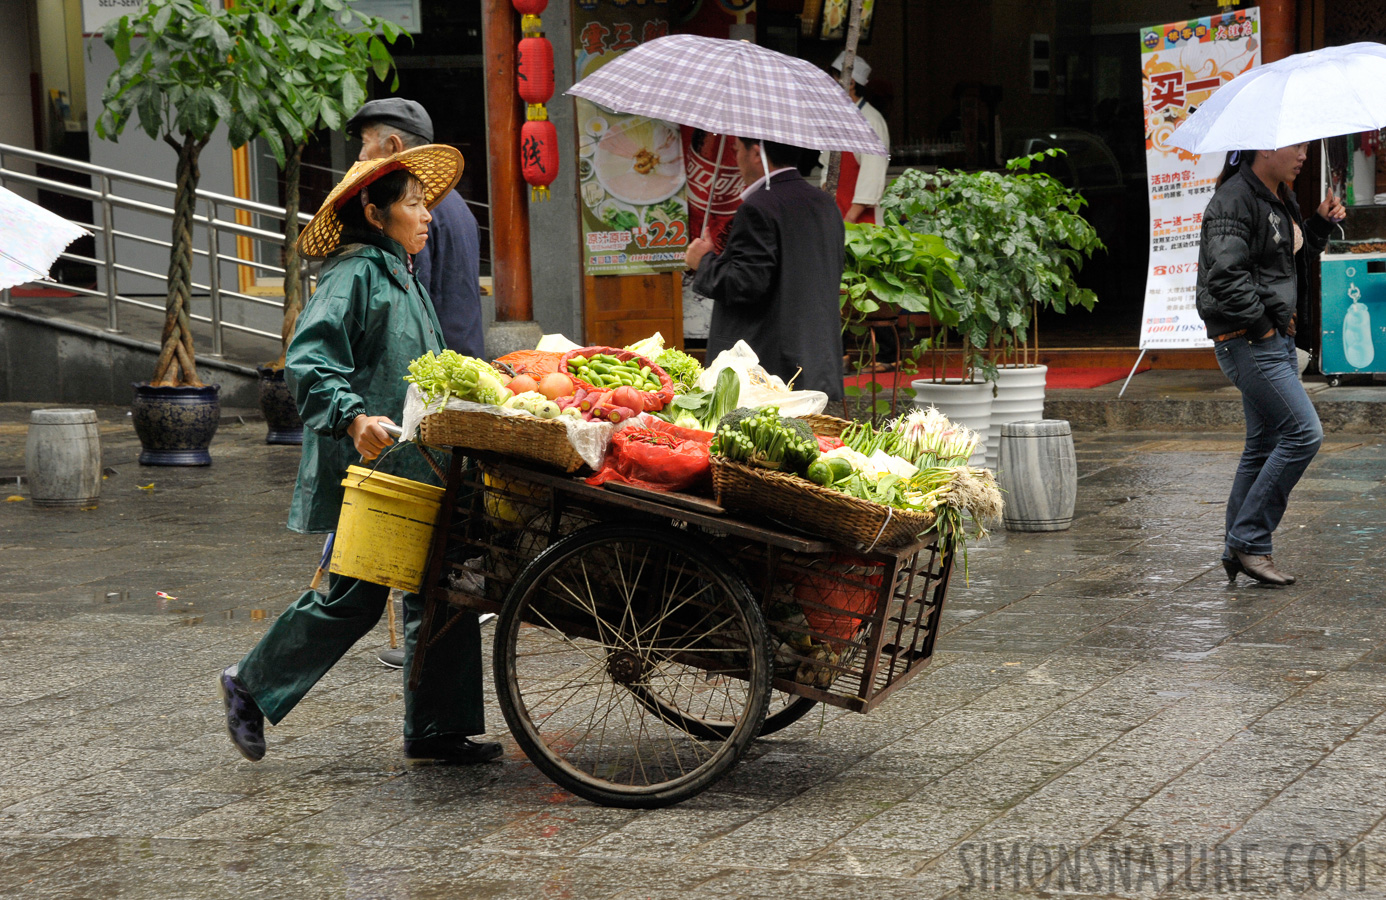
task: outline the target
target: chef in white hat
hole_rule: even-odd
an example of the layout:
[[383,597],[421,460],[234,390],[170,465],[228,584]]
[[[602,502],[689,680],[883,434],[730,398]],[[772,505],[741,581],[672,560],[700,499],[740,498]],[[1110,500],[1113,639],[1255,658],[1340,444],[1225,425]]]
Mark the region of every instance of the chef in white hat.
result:
[[[876,207],[885,189],[888,157],[843,152],[836,196],[837,204],[846,222],[877,223]],[[884,118],[878,110],[858,95],[857,88],[868,83],[871,67],[860,55],[854,61],[848,93],[879,137],[884,147],[890,147],[888,127]],[[846,52],[838,54],[831,67],[841,73]],[[828,164],[828,153],[824,152],[819,156],[825,183]]]

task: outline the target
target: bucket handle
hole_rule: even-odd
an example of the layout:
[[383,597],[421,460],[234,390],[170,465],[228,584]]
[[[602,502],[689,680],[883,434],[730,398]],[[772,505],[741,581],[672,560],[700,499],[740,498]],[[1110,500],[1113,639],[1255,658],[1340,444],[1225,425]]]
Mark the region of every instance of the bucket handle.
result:
[[[395,444],[377,456],[374,465],[372,465],[368,473],[358,482],[358,486],[362,484],[372,476],[389,453],[395,449],[399,444]],[[403,434],[402,428],[397,425],[383,423],[379,423],[381,428],[393,437],[397,439],[401,438]],[[362,463],[366,462],[363,456]]]

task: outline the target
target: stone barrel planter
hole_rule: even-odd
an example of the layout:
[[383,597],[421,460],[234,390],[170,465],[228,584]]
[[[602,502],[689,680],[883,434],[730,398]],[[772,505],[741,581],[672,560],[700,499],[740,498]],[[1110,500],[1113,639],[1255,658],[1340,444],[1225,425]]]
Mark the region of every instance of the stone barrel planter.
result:
[[1005,498],[1003,521],[1007,530],[1027,532],[1058,531],[1068,529],[1072,523],[1076,499],[1076,457],[1070,424],[1064,420],[1041,420],[1009,423],[1002,426],[997,477]]
[[98,503],[102,478],[101,451],[95,410],[86,409],[41,409],[32,411],[26,441],[25,465],[31,500],[35,507],[92,507]]

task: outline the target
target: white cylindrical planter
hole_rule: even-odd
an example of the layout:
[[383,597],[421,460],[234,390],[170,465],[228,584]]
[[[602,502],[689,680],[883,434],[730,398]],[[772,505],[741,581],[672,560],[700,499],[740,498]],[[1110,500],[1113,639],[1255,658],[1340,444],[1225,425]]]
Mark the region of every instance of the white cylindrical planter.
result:
[[43,409],[32,411],[26,442],[26,475],[33,504],[40,507],[82,507],[95,505],[99,497],[102,473],[100,443],[95,411],[87,409]]
[[1001,427],[1009,422],[1043,420],[1047,372],[1047,366],[1006,365],[998,367],[995,398],[992,405],[988,438],[986,462],[987,467],[996,470],[999,459]]
[[969,383],[956,379],[947,379],[940,381],[924,379],[912,381],[911,385],[915,393],[913,400],[914,406],[924,409],[934,406],[953,423],[963,425],[977,432],[981,439],[976,449],[968,461],[971,466],[983,466],[986,457],[987,441],[993,396],[991,382],[982,381]]
[[1005,497],[1003,521],[1007,530],[1029,532],[1065,530],[1071,526],[1076,500],[1076,456],[1069,422],[1064,419],[1006,423],[1001,430],[997,478]]

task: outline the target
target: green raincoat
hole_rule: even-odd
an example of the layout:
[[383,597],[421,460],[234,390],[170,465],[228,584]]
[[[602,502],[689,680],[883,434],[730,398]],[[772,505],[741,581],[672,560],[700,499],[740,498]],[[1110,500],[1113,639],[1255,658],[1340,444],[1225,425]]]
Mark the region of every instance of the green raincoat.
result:
[[[302,311],[286,356],[285,374],[305,427],[300,464],[288,524],[291,531],[322,534],[336,529],[344,492],[341,484],[348,466],[362,462],[346,430],[357,415],[387,416],[397,423],[401,422],[409,363],[427,351],[442,352],[441,327],[425,290],[408,270],[406,250],[396,241],[379,235],[352,233],[355,243],[346,243],[325,262],[315,292]],[[441,484],[416,447],[398,444],[390,448],[377,470],[434,485]]]

